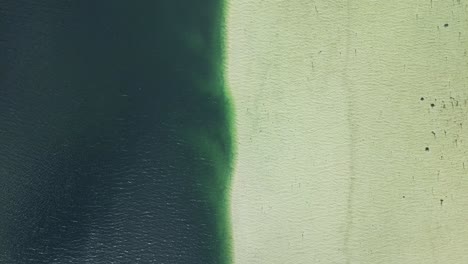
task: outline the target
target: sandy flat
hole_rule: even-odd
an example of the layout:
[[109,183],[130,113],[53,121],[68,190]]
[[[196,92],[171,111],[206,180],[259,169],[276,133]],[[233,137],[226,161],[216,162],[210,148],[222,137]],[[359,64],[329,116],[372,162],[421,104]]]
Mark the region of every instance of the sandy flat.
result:
[[237,137],[237,157],[233,178],[231,198],[235,264],[266,263],[399,263],[468,263],[468,121],[468,54],[468,1],[409,1],[405,0],[383,1],[311,1],[237,0],[229,2],[227,16],[227,76],[235,108]]

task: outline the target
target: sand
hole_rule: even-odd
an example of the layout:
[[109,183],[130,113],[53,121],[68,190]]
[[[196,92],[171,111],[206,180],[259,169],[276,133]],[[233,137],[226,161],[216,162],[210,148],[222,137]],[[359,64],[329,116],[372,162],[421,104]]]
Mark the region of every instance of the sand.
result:
[[344,1],[306,0],[286,1],[237,0],[229,2],[227,12],[227,78],[235,110],[236,138],[236,157],[231,189],[231,218],[233,230],[233,259],[235,264],[254,263],[409,263],[468,263],[468,145],[468,108],[467,1],[369,1]]

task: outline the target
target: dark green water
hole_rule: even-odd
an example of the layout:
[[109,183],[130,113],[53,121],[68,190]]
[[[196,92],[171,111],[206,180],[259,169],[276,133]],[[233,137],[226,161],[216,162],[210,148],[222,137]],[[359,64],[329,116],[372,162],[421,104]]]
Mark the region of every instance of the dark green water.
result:
[[64,0],[33,1],[19,0],[0,0],[0,263],[230,263],[230,231],[227,203],[232,148],[230,122],[230,107],[224,89],[222,35],[223,8],[221,0],[191,1],[164,0],[118,1]]

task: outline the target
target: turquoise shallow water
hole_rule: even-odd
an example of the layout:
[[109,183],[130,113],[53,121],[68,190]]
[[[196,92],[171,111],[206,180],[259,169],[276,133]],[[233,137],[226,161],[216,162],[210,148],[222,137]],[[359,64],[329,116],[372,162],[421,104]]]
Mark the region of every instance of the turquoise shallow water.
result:
[[228,263],[230,258],[229,249],[230,243],[226,196],[232,149],[229,118],[229,105],[225,95],[222,76],[221,1],[210,0],[199,4],[183,1],[114,1],[110,2],[49,0],[40,2],[0,0],[0,209],[0,263]]

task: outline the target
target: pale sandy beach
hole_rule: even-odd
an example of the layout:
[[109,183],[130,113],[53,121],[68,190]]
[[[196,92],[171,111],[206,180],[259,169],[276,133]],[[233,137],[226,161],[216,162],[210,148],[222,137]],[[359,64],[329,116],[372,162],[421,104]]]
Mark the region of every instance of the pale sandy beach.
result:
[[234,264],[289,263],[297,264],[326,263],[393,263],[398,264],[435,263],[453,264],[468,263],[468,107],[468,2],[463,0],[454,1],[404,0],[382,1],[310,1],[228,0],[227,19],[227,78],[235,109],[237,151],[231,191],[231,213],[233,229]]

